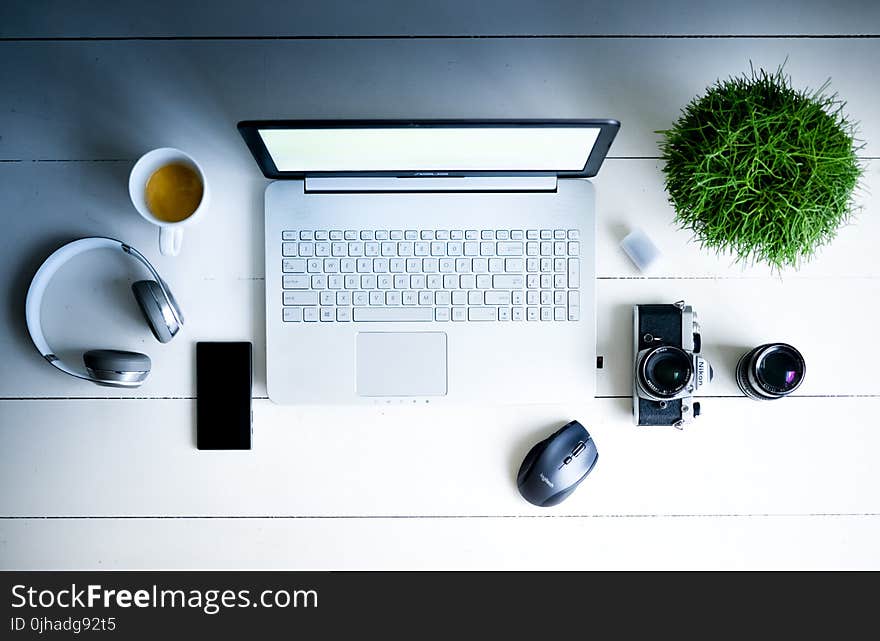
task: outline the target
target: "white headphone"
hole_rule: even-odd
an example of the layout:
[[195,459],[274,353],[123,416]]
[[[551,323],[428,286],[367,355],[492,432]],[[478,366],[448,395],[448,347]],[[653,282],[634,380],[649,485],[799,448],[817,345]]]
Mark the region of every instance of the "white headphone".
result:
[[41,307],[43,296],[50,280],[57,270],[75,256],[96,249],[115,249],[135,258],[147,268],[155,280],[143,280],[132,283],[133,294],[154,336],[162,343],[167,343],[175,336],[183,325],[183,314],[171,291],[148,260],[134,248],[118,240],[102,237],[91,237],[73,241],[64,245],[51,254],[36,272],[28,290],[26,300],[26,318],[28,331],[35,346],[40,353],[51,365],[68,374],[103,386],[136,388],[148,377],[151,365],[149,357],[143,353],[111,349],[87,350],[83,355],[83,368],[63,362],[53,352],[45,339],[41,323]]

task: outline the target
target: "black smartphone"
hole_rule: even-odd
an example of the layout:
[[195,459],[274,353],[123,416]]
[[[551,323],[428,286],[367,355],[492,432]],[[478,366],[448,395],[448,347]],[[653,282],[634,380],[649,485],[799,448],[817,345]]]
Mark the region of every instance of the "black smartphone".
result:
[[252,344],[248,342],[197,342],[196,348],[197,402],[197,447],[201,450],[231,450],[251,449],[252,427]]

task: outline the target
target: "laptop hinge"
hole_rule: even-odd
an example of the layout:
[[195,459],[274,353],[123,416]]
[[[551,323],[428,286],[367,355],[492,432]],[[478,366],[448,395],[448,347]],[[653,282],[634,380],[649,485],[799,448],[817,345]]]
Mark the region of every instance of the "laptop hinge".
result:
[[487,191],[557,191],[557,175],[540,175],[538,176],[503,176],[387,177],[305,177],[305,192],[406,192]]

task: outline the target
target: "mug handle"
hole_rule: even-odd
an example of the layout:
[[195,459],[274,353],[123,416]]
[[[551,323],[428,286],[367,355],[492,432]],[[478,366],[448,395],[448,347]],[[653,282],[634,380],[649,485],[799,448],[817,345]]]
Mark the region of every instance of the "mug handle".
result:
[[183,235],[183,229],[179,227],[160,227],[159,234],[159,246],[161,254],[167,256],[175,256],[179,254],[182,245]]

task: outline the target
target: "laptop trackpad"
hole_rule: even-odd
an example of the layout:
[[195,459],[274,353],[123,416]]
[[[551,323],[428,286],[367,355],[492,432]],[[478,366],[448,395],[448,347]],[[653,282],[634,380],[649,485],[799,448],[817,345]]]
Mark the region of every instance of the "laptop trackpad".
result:
[[447,394],[447,335],[443,332],[369,332],[357,334],[357,391],[360,396],[374,397],[391,396],[441,396]]

